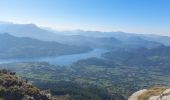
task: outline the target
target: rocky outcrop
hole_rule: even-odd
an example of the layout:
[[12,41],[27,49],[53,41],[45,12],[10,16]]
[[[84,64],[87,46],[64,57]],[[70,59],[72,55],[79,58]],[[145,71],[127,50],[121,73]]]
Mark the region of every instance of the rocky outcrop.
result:
[[170,89],[166,89],[161,95],[155,96],[150,97],[149,100],[170,100]]
[[143,93],[147,91],[148,90],[144,89],[139,91],[138,91],[131,95],[128,100],[138,100],[138,97]]
[[145,89],[138,91],[131,95],[128,100],[170,100],[170,88],[166,87],[152,87],[154,88]]
[[2,69],[4,70],[0,70],[0,100],[58,100],[58,98],[53,96],[52,97],[50,91],[42,91],[32,85],[27,82],[28,81],[23,80],[14,73],[16,72],[12,72],[8,70]]

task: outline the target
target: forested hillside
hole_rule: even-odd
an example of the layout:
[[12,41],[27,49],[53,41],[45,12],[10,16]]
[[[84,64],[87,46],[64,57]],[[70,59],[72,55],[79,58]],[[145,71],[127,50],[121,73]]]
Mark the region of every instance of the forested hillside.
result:
[[[36,86],[43,88],[46,86],[52,90],[54,94],[65,94],[74,93],[70,96],[77,98],[84,98],[88,97],[92,99],[92,97],[100,98],[102,99],[104,95],[108,98],[118,97],[127,99],[130,95],[136,91],[144,88],[153,86],[157,85],[162,86],[168,86],[170,82],[170,78],[169,69],[170,62],[169,47],[163,46],[159,46],[161,47],[151,49],[145,48],[125,50],[111,51],[103,55],[103,58],[91,58],[78,61],[69,66],[59,66],[51,65],[45,62],[24,63],[20,63],[4,64],[3,66],[10,69],[18,72],[22,77],[32,81]],[[68,84],[69,88],[63,88]],[[102,93],[102,97],[100,94],[99,89]],[[85,96],[79,96],[83,94]],[[78,88],[78,90],[75,89]]]
[[16,37],[11,35],[7,33],[3,33],[5,34],[0,34],[0,59],[7,59],[28,58],[46,57],[51,56],[59,56],[63,55],[76,54],[90,51],[91,49],[90,47],[72,46],[59,43],[55,42],[50,42],[42,41],[26,37]]

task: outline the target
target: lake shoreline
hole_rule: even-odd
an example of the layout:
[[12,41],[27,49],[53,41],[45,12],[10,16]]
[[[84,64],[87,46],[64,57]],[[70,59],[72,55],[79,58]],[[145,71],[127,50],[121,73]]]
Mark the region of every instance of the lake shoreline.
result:
[[23,62],[47,62],[54,65],[62,65],[60,66],[68,65],[72,64],[72,63],[82,59],[85,59],[93,57],[99,58],[103,55],[102,54],[107,52],[107,50],[103,49],[94,49],[92,50],[84,53],[74,54],[67,55],[57,56],[44,57],[32,58],[28,58],[12,59],[0,59],[0,64],[16,63]]

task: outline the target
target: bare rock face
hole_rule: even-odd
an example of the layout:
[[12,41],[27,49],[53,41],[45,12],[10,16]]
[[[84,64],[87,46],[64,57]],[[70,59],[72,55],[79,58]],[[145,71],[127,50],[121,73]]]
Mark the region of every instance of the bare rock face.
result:
[[161,95],[155,96],[150,97],[149,100],[170,100],[170,89],[166,89]]
[[131,95],[128,100],[170,100],[170,88],[166,87],[152,87],[154,88],[145,89],[138,91]]
[[138,100],[138,97],[143,93],[147,91],[148,90],[144,89],[139,91],[138,91],[131,95],[128,100]]

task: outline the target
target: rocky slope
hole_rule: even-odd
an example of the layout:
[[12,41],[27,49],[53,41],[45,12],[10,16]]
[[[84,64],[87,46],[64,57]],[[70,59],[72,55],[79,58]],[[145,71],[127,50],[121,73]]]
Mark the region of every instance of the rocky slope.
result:
[[154,88],[145,89],[138,91],[131,95],[128,100],[170,100],[170,88],[166,87],[152,87]]
[[63,97],[65,96],[60,97],[56,97],[52,96],[49,90],[46,90],[42,91],[28,83],[27,80],[23,80],[14,73],[16,72],[12,72],[4,69],[2,70],[0,70],[0,100],[67,100],[68,97]]

